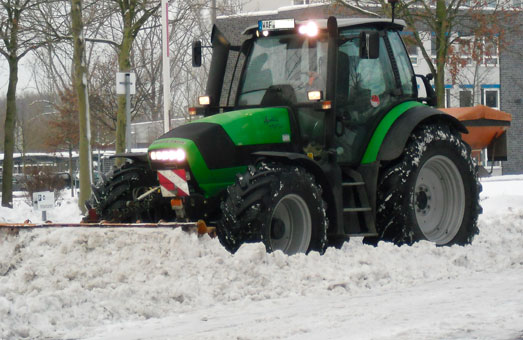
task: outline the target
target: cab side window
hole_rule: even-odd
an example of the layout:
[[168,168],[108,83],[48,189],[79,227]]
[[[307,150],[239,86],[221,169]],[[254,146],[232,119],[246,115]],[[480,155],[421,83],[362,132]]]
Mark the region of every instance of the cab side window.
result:
[[338,120],[336,144],[338,148],[338,160],[342,163],[358,163],[362,157],[365,145],[374,131],[377,117],[386,111],[397,99],[394,95],[396,86],[394,75],[383,36],[380,37],[379,58],[375,59],[364,59],[359,57],[359,34],[361,30],[354,29],[341,32],[342,39],[347,39],[339,46],[338,59],[337,100],[337,112]]
[[400,37],[398,32],[394,31],[390,31],[387,33],[391,46],[392,50],[397,62],[400,79],[401,83],[402,93],[405,96],[411,97],[415,96],[415,83],[414,72],[410,60],[403,43]]

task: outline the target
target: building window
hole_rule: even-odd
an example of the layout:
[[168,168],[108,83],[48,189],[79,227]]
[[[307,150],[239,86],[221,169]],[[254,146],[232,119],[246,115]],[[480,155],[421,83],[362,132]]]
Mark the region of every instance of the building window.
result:
[[489,65],[494,66],[498,64],[498,41],[497,37],[493,37],[492,39],[485,39],[484,48],[484,61],[486,65]]
[[455,40],[455,45],[452,46],[455,48],[456,53],[462,61],[463,65],[467,65],[471,64],[473,38],[465,33],[461,32],[457,32],[457,37]]
[[406,49],[412,63],[415,67],[418,63],[418,45],[412,32],[406,31],[404,32],[400,32],[400,36],[401,36]]
[[520,8],[522,4],[522,1],[520,0],[513,0],[513,6],[516,8]]
[[468,90],[460,90],[459,95],[459,99],[460,107],[469,107],[473,105],[472,96],[472,91]]
[[446,108],[452,107],[451,106],[451,90],[450,88],[446,88],[445,91],[445,104]]
[[485,65],[490,66],[496,66],[498,62],[498,58],[496,57],[485,57],[484,59]]
[[460,34],[460,36],[457,40],[459,52],[462,58],[470,59],[471,56],[474,43],[474,38],[470,36],[464,36]]
[[409,56],[418,56],[418,46],[415,44],[409,44],[405,47],[407,47],[407,49]]
[[416,45],[408,45],[406,46],[407,48],[408,54],[410,58],[412,64],[415,66],[418,64],[418,46]]
[[498,101],[499,95],[499,90],[495,89],[486,89],[482,92],[484,93],[484,105],[485,105],[492,108],[499,108],[499,99]]

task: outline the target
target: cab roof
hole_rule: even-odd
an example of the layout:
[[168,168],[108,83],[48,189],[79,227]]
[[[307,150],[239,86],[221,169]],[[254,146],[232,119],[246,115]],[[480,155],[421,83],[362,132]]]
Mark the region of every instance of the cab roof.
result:
[[[361,26],[377,26],[381,28],[389,27],[397,29],[402,30],[406,25],[405,21],[400,19],[395,19],[394,23],[392,23],[391,19],[387,18],[337,18],[338,28],[343,28]],[[320,30],[327,30],[327,19],[309,19],[307,20],[296,20],[295,22],[296,26],[312,21],[315,22]],[[249,34],[253,33],[258,29],[258,25],[253,25],[246,28],[243,32],[243,34]],[[276,19],[271,20],[277,20],[281,18]]]

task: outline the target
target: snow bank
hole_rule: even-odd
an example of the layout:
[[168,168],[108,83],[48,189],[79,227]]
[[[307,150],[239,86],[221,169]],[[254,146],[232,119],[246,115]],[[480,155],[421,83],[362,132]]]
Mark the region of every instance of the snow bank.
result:
[[[486,212],[479,220],[480,233],[469,247],[437,247],[425,241],[410,247],[397,247],[383,242],[372,248],[355,238],[338,250],[329,248],[323,257],[316,254],[287,256],[279,252],[267,254],[261,244],[243,245],[234,256],[226,252],[217,240],[169,229],[150,230],[132,229],[125,230],[71,229],[23,231],[18,235],[0,234],[0,338],[83,338],[98,332],[102,327],[124,322],[145,322],[208,309],[219,314],[221,310],[230,312],[227,306],[283,300],[297,302],[301,298],[334,301],[338,298],[374,296],[410,287],[471,277],[480,274],[490,275],[523,270],[523,182],[521,176],[513,181],[483,182],[482,202]],[[50,213],[56,220],[80,217],[73,200]],[[16,209],[18,216],[37,214],[21,204]],[[504,199],[509,192],[520,196],[511,203]],[[12,220],[15,215],[4,215],[6,210],[1,209],[2,218]],[[523,307],[521,311],[518,321],[523,321]],[[510,191],[498,189],[505,184]]]
[[[14,192],[13,209],[2,207],[0,205],[0,223],[10,222],[19,223],[29,220],[34,223],[38,223],[42,222],[42,212],[34,209],[33,208],[30,200],[24,196],[25,192]],[[81,212],[77,204],[77,197],[71,198],[71,194],[69,190],[63,190],[60,194],[56,201],[54,208],[47,211],[47,220],[58,223],[64,222],[77,223],[81,221]]]

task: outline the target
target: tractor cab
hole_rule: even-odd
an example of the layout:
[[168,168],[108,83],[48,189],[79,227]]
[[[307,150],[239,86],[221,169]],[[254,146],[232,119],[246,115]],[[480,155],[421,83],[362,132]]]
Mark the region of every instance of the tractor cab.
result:
[[[331,19],[300,21],[292,19],[262,20],[255,26],[247,28],[243,33],[249,37],[238,50],[245,56],[245,62],[235,75],[239,80],[237,89],[229,88],[225,110],[260,107],[286,107],[297,126],[292,140],[302,152],[317,160],[324,158],[326,150],[335,150],[339,164],[356,165],[361,162],[370,138],[384,115],[401,102],[417,99],[417,87],[413,69],[399,34],[405,24],[400,19],[393,23],[385,19]],[[218,113],[224,73],[228,50],[232,48],[216,26],[213,31],[213,57],[207,90],[203,103],[209,103],[204,112],[208,115]],[[231,97],[236,98],[232,105],[228,102]]]

